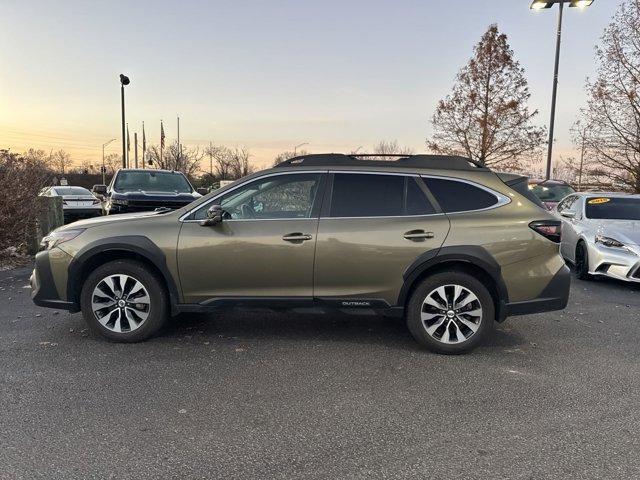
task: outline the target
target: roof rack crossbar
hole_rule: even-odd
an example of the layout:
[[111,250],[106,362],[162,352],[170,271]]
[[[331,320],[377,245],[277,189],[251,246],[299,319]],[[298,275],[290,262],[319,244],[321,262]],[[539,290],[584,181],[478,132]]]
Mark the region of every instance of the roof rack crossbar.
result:
[[[312,166],[380,166],[385,165],[403,167],[426,168],[458,170],[473,170],[477,169],[490,170],[479,162],[469,158],[458,156],[432,155],[422,154],[342,154],[332,153],[330,154],[312,154],[294,157],[280,163],[275,167]],[[386,158],[396,158],[396,160],[377,160],[381,157]]]

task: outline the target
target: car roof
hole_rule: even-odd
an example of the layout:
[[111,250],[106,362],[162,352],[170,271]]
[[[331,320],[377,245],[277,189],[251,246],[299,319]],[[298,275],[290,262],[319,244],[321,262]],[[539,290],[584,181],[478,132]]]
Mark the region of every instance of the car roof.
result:
[[529,183],[535,185],[541,184],[558,185],[562,185],[571,186],[568,182],[561,180],[557,180],[551,179],[547,180],[541,179],[529,179]]
[[633,194],[622,192],[577,192],[572,195],[577,195],[583,197],[589,196],[604,197],[622,198],[631,197],[640,197],[640,194]]
[[182,172],[174,170],[160,169],[151,168],[147,169],[135,168],[120,168],[117,173],[122,172],[150,172],[156,173],[160,172],[167,173],[182,174]]

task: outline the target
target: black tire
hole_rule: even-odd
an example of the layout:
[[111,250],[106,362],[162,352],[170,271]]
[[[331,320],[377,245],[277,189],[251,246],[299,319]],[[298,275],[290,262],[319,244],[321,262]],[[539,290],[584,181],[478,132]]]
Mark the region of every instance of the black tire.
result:
[[[100,266],[91,273],[85,281],[81,293],[81,308],[85,321],[92,332],[111,341],[127,343],[144,341],[156,335],[165,325],[168,319],[168,297],[163,282],[158,276],[142,263],[136,261],[123,259],[110,262]],[[133,330],[128,320],[122,322],[123,327],[121,332],[114,331],[100,322],[97,315],[101,315],[100,311],[94,313],[92,306],[92,297],[98,284],[111,275],[125,275],[136,281],[140,282],[146,290],[149,300],[144,312],[148,315]],[[121,314],[126,317],[123,309],[118,309],[123,311],[113,313],[115,319]],[[107,316],[102,317],[103,322]]]
[[576,247],[576,251],[575,266],[577,278],[581,280],[587,280],[591,279],[591,275],[589,273],[589,267],[588,252],[586,246],[581,240]]
[[[423,280],[414,290],[409,301],[406,313],[406,323],[411,333],[418,343],[435,353],[446,354],[459,354],[467,352],[476,347],[488,338],[493,330],[495,319],[495,308],[493,299],[490,293],[480,280],[469,274],[454,270],[437,273]],[[432,308],[427,305],[423,306],[425,300],[437,287],[459,285],[475,296],[481,308],[479,319],[473,321],[477,324],[475,333],[462,324],[457,315],[450,319],[443,315],[443,322],[447,323],[432,334],[438,336],[438,330],[449,329],[449,333],[464,332],[469,332],[468,338],[458,343],[443,343],[445,335],[443,332],[440,340],[429,334],[426,329],[439,321],[439,316],[432,325],[422,321],[423,308],[427,309]],[[475,299],[473,303],[460,310],[477,308]],[[448,294],[454,292],[453,287],[449,287],[444,291]],[[465,321],[471,318],[464,316]],[[466,315],[462,311],[460,315]]]

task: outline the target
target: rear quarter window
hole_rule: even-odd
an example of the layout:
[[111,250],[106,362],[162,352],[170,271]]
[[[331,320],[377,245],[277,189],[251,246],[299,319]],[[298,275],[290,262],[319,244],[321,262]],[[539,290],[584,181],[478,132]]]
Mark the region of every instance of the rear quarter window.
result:
[[496,205],[500,201],[495,195],[481,188],[465,182],[460,181],[425,177],[423,180],[445,213],[453,213],[486,209]]

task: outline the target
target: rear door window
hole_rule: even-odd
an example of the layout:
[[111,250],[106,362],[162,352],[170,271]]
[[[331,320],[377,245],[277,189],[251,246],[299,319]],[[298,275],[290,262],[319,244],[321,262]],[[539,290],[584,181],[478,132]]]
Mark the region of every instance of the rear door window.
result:
[[334,175],[333,188],[330,212],[330,217],[361,217],[384,216],[398,216],[403,215],[404,187],[404,176],[368,174],[343,174],[339,173]]
[[465,182],[439,178],[423,177],[423,180],[445,213],[453,213],[486,209],[496,205],[499,201],[498,197],[492,193],[481,188]]

